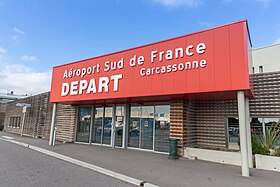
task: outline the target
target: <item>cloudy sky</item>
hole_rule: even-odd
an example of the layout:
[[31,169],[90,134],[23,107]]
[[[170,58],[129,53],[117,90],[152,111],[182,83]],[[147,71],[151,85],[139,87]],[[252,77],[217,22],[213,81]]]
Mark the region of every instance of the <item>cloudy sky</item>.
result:
[[275,0],[152,0],[41,0],[0,0],[0,92],[4,93],[12,91],[17,94],[35,94],[50,90],[51,72],[53,66],[62,64],[117,51],[173,37],[240,20],[247,19],[249,23],[249,28],[254,48],[265,46],[280,42],[280,1]]

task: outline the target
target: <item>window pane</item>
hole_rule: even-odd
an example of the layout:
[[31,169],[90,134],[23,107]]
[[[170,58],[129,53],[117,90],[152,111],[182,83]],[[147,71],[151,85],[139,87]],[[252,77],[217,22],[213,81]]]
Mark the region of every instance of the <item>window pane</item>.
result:
[[101,143],[102,128],[104,112],[104,107],[99,107],[95,108],[95,117],[93,125],[92,142],[95,143]]
[[102,144],[105,144],[110,145],[111,143],[111,135],[112,121],[112,117],[113,107],[105,107],[105,116],[103,128],[103,139]]
[[134,147],[139,148],[139,144],[140,126],[141,108],[142,107],[136,106],[132,106],[130,109],[130,118],[128,134],[128,146],[130,147]]
[[160,105],[155,107],[155,151],[168,152],[168,140],[170,131],[169,126],[170,128],[170,106],[168,105]]
[[228,126],[229,142],[231,144],[237,144],[239,139],[239,123],[237,118],[228,118]]
[[81,107],[80,109],[79,107],[78,118],[78,124],[77,128],[76,141],[79,142],[84,142],[88,143],[89,141],[90,128],[91,118],[91,107]]
[[115,132],[115,145],[121,147],[122,145],[123,134],[123,130],[124,114],[124,106],[117,106],[116,109],[116,115]]
[[140,126],[141,130],[140,131],[140,148],[147,149],[153,149],[153,136],[154,118],[154,106],[142,106],[141,121]]
[[251,131],[256,134],[258,135],[262,135],[263,130],[262,123],[262,118],[251,118],[251,122],[250,123],[251,127]]

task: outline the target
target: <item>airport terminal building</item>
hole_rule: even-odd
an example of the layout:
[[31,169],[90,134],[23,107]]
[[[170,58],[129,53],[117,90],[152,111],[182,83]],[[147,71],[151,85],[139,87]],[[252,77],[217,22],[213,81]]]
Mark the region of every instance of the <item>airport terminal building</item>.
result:
[[[280,45],[276,45],[252,50],[252,45],[248,28],[247,21],[239,21],[234,23],[130,49],[97,57],[54,67],[52,79],[51,92],[42,94],[7,104],[5,131],[19,133],[21,124],[14,126],[13,117],[22,117],[21,109],[15,107],[15,103],[20,102],[30,103],[32,106],[27,110],[23,133],[34,137],[49,138],[51,126],[52,110],[55,115],[54,123],[57,128],[57,140],[62,141],[132,149],[136,149],[164,153],[168,152],[168,141],[170,137],[179,139],[178,146],[179,153],[182,157],[186,152],[186,148],[220,149],[226,151],[240,149],[237,143],[240,135],[241,141],[241,147],[245,139],[241,137],[251,131],[262,132],[265,127],[280,120],[280,78],[279,55]],[[250,127],[246,125],[248,120]],[[250,119],[248,114],[250,108]]]

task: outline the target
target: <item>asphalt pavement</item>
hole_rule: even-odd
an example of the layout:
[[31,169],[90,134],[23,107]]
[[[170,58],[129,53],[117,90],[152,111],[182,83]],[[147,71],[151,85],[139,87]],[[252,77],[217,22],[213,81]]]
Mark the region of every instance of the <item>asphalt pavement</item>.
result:
[[[93,145],[87,145],[68,143],[64,144],[60,143],[53,147],[48,145],[48,141],[46,140],[23,137],[13,134],[4,132],[0,132],[0,136],[7,136],[15,138],[15,140],[33,145],[83,161],[113,171],[132,177],[146,181],[159,186],[193,186],[198,187],[211,186],[215,187],[236,186],[248,186],[260,187],[264,186],[275,187],[279,187],[280,179],[280,173],[254,169],[250,169],[251,177],[247,178],[241,176],[241,168],[237,166],[221,164],[197,160],[188,160],[183,158],[178,160],[169,160],[166,154],[160,154],[142,151],[132,150],[115,149]],[[45,181],[50,181],[54,176],[57,182],[55,186],[59,186],[61,181],[67,182],[67,179],[71,181],[69,186],[85,186],[89,185],[94,186],[124,186],[128,184],[101,174],[76,166],[54,158],[37,153],[31,150],[25,149],[23,154],[17,154],[17,157],[13,156],[18,150],[23,148],[0,140],[1,144],[5,144],[4,148],[0,147],[1,171],[0,181],[4,181],[2,174],[8,171],[11,164],[14,169],[18,164],[23,168],[29,165],[21,165],[22,155],[26,160],[29,155],[38,155],[29,159],[29,162],[35,163],[29,168],[35,167],[49,171],[55,171],[53,174],[38,170],[44,174],[39,173],[37,177],[35,168],[33,175],[35,175],[34,180],[39,184],[46,184]],[[19,172],[17,176],[28,176],[30,172]],[[67,165],[63,169],[59,169],[63,164]],[[9,172],[8,178],[12,177],[12,172]],[[2,163],[8,168],[2,169]],[[40,160],[47,160],[45,165]],[[54,160],[58,160],[58,164],[51,165],[57,161]],[[10,144],[12,151],[9,151]],[[41,162],[43,166],[38,166]],[[12,162],[9,164],[4,164],[8,162]],[[97,179],[93,180],[96,175]],[[27,160],[24,164],[28,164]],[[54,166],[58,170],[54,170]]]
[[96,172],[91,171],[85,168],[74,165],[49,156],[44,155],[39,153],[11,143],[3,141],[0,141],[0,187],[38,187],[61,186],[70,187],[85,186],[92,186],[101,187],[108,186],[112,187],[119,186],[134,186],[132,185]]

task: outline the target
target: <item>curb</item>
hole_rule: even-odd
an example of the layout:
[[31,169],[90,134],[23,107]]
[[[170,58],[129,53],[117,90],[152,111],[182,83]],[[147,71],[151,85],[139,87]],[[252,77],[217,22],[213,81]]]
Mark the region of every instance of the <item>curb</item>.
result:
[[19,145],[30,149],[59,159],[77,165],[103,174],[129,183],[137,186],[152,187],[158,187],[158,186],[144,181],[115,172],[101,167],[84,162],[67,156],[51,151],[35,146],[13,140],[2,138],[0,136],[0,140],[1,140]]

